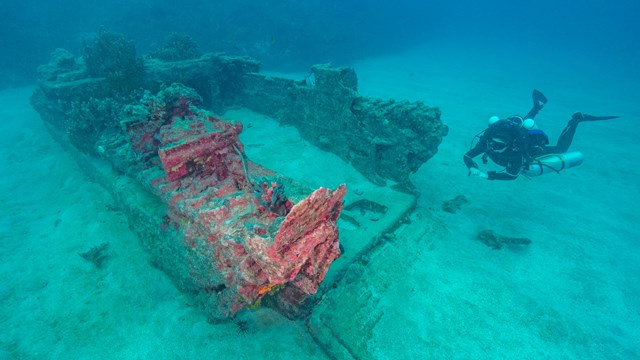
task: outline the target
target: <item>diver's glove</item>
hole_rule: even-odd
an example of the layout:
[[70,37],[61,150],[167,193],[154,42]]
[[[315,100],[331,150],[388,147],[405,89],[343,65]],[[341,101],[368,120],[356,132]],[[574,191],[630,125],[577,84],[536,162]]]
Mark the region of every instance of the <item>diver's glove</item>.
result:
[[477,168],[473,168],[473,167],[469,169],[469,176],[471,176],[483,178],[488,178],[488,174],[487,173],[482,171]]

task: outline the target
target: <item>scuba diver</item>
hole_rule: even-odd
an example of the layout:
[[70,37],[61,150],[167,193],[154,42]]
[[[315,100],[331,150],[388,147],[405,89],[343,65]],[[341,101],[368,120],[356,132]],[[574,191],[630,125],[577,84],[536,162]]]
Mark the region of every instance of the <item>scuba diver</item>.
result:
[[[564,169],[582,164],[582,154],[577,151],[567,152],[572,141],[579,123],[586,121],[597,121],[615,119],[619,116],[594,116],[578,112],[574,114],[560,135],[556,146],[549,146],[549,141],[547,135],[535,126],[534,118],[547,102],[547,98],[539,91],[534,89],[532,94],[533,102],[533,107],[524,118],[516,115],[503,119],[493,116],[489,119],[489,127],[475,136],[479,140],[464,156],[464,161],[469,171],[469,176],[475,176],[485,178],[489,180],[514,180],[521,174],[528,176],[536,176],[553,171],[557,173]],[[500,171],[481,171],[473,159],[483,153],[482,159],[484,165],[490,160],[506,169]]]

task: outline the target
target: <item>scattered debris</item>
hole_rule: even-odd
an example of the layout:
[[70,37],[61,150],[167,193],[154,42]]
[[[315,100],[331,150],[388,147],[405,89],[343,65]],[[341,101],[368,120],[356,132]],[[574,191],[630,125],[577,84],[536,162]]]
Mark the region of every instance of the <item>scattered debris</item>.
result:
[[103,243],[103,244],[93,247],[87,251],[82,253],[77,254],[86,260],[91,262],[98,268],[102,268],[102,267],[108,258],[107,250],[109,243]]
[[457,211],[461,209],[462,205],[466,204],[469,202],[465,195],[459,195],[452,199],[444,202],[442,206],[442,210],[453,214],[457,212]]
[[478,233],[478,239],[488,246],[496,250],[500,249],[505,245],[528,245],[532,242],[529,238],[509,237],[498,234],[492,230],[483,230]]
[[366,199],[361,199],[352,203],[345,207],[345,211],[353,213],[358,213],[362,216],[372,221],[378,221],[387,213],[388,209],[386,206],[380,204],[370,200]]

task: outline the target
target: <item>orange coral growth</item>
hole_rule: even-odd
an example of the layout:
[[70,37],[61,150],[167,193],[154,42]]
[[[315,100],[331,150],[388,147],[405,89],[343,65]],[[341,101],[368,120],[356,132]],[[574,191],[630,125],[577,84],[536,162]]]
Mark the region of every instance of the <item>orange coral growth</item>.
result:
[[261,286],[258,290],[258,295],[260,296],[271,291],[272,289],[278,285],[279,284],[269,284]]

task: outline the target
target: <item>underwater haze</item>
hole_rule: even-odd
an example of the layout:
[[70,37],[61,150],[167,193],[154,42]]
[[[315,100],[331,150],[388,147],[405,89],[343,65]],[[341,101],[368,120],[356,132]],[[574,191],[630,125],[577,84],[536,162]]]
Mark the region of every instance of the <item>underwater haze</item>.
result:
[[[640,175],[637,125],[640,120],[640,2],[631,0],[539,1],[475,1],[235,0],[231,1],[115,0],[0,1],[0,173],[0,360],[9,359],[486,359],[640,359]],[[373,216],[371,224],[379,226],[398,210],[396,222],[377,233],[344,220],[338,222],[344,254],[333,264],[319,298],[306,318],[291,320],[269,306],[245,309],[230,321],[213,324],[189,293],[182,292],[144,249],[121,206],[102,185],[110,180],[90,177],[68,141],[52,138],[50,120],[34,110],[31,95],[40,88],[38,66],[49,63],[53,51],[62,47],[78,57],[86,53],[86,45],[106,31],[132,40],[138,59],[152,56],[172,34],[186,35],[200,51],[255,58],[263,73],[314,87],[309,72],[315,63],[355,69],[358,95],[393,100],[379,104],[401,104],[405,100],[439,108],[448,132],[432,158],[409,176],[411,184],[381,183],[358,172],[353,163],[323,148],[291,124],[240,106],[225,108],[219,116],[244,124],[240,138],[249,159],[309,188],[347,186],[346,206],[359,195],[378,194],[391,204],[382,216],[369,208],[356,215]],[[471,175],[462,158],[492,117],[524,116],[531,107],[533,88],[542,91],[548,100],[534,121],[554,145],[576,112],[607,119],[579,122],[570,150],[582,153],[581,165],[532,177],[521,175],[513,181],[492,181]],[[97,267],[82,255],[101,245],[108,251]],[[482,171],[504,168],[476,158]],[[104,119],[116,112],[100,107]],[[397,146],[378,142],[370,146]]]
[[[211,2],[188,0],[177,4],[173,1],[135,1],[3,2],[0,6],[2,13],[12,15],[0,25],[2,53],[0,65],[24,74],[33,74],[34,67],[44,62],[55,47],[63,47],[72,51],[79,49],[82,38],[90,37],[101,29],[123,33],[135,41],[140,53],[146,53],[171,33],[176,32],[189,35],[207,51],[222,51],[234,54],[255,56],[272,68],[285,69],[295,66],[300,69],[319,62],[345,62],[365,55],[403,47],[420,42],[429,31],[433,20],[429,12],[414,11],[412,3],[407,1],[394,2],[394,6],[338,1],[255,1]],[[13,74],[5,74],[5,82],[12,79]]]
[[[145,54],[171,32],[183,33],[192,37],[206,50],[245,54],[257,57],[271,68],[282,69],[291,68],[302,69],[314,63],[327,62],[345,64],[356,59],[414,46],[430,39],[447,37],[476,40],[506,47],[526,44],[536,51],[570,51],[576,56],[615,56],[630,60],[640,51],[637,36],[640,29],[635,17],[640,7],[635,1],[589,1],[567,4],[550,1],[525,2],[497,1],[482,1],[425,2],[402,0],[392,2],[306,1],[255,1],[211,2],[189,0],[178,3],[171,1],[34,1],[24,2],[2,1],[0,11],[7,16],[0,25],[1,71],[0,84],[25,81],[33,77],[35,67],[47,60],[50,52],[58,46],[72,51],[80,48],[81,39],[89,37],[101,29],[123,33],[135,40],[140,52]],[[514,61],[525,61],[518,57]]]

